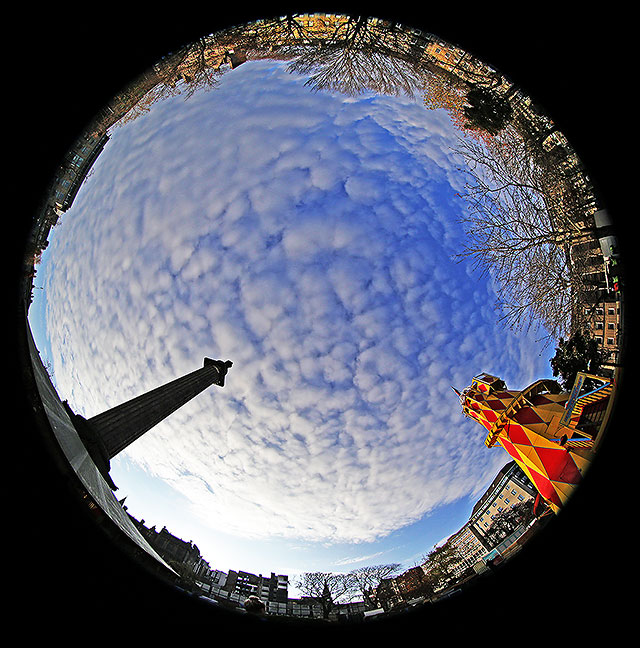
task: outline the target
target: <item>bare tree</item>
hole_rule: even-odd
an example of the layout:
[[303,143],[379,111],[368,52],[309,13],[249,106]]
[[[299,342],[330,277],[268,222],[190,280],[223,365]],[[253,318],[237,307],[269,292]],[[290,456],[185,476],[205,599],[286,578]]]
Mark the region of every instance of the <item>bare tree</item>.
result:
[[533,155],[529,145],[510,127],[495,138],[492,147],[470,139],[460,140],[456,152],[462,156],[465,164],[460,168],[469,178],[462,196],[468,203],[468,213],[460,219],[466,228],[467,239],[463,253],[456,256],[460,260],[472,257],[475,269],[494,278],[497,295],[496,308],[501,314],[499,319],[513,329],[528,328],[535,322],[542,325],[548,333],[547,339],[560,337],[568,333],[584,270],[569,254],[570,247],[586,234],[584,227],[567,212],[554,204],[561,179],[554,176],[553,171]]
[[325,89],[338,91],[353,96],[368,90],[390,95],[412,95],[423,88],[422,68],[416,40],[417,36],[394,24],[361,16],[347,18],[328,27],[324,33],[317,34],[309,45],[301,44],[294,50],[294,62],[289,65],[289,71],[311,75],[306,84],[317,90]]
[[369,601],[372,592],[380,583],[384,579],[395,575],[400,567],[400,563],[391,563],[364,567],[353,570],[350,574],[353,580],[353,587],[363,598],[365,602]]
[[132,88],[136,94],[134,100],[128,100],[120,123],[125,123],[148,111],[154,103],[166,97],[183,94],[188,98],[198,90],[215,88],[231,52],[242,52],[243,60],[264,58],[290,60],[289,71],[309,75],[307,85],[317,90],[328,89],[355,95],[367,90],[396,95],[403,94],[412,95],[423,88],[422,70],[419,61],[428,37],[395,24],[363,16],[311,16],[289,14],[230,27],[216,33],[201,37],[163,58]]
[[302,574],[297,581],[296,585],[303,594],[317,602],[321,606],[323,613],[323,617],[327,618],[337,603],[342,602],[340,599],[350,598],[354,588],[354,582],[352,576],[346,573],[308,572]]
[[403,94],[411,97],[424,86],[419,72],[415,67],[399,58],[391,57],[374,50],[345,48],[333,45],[318,49],[307,48],[296,56],[295,60],[289,67],[289,71],[310,75],[306,84],[317,90],[328,90],[337,91],[350,96],[355,96],[367,91],[374,91],[382,94],[398,96]]
[[289,13],[283,16],[268,17],[251,25],[255,38],[255,43],[259,46],[268,46],[272,48],[276,48],[286,43],[310,41],[314,38],[314,32],[303,22],[303,15],[293,13]]

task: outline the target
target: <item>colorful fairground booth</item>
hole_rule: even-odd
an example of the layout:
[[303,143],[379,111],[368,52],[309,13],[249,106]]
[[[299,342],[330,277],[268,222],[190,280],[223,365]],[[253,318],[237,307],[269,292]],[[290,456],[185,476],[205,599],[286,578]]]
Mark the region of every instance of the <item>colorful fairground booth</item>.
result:
[[589,465],[594,451],[594,444],[603,425],[608,403],[612,396],[613,384],[609,379],[581,372],[577,376],[571,392],[564,391],[556,381],[547,379],[539,380],[522,390],[509,390],[501,379],[486,373],[474,377],[471,384],[461,392],[453,388],[459,397],[464,414],[484,427],[488,432],[485,442],[486,447],[501,446],[516,461],[554,512],[559,511],[575,489]]

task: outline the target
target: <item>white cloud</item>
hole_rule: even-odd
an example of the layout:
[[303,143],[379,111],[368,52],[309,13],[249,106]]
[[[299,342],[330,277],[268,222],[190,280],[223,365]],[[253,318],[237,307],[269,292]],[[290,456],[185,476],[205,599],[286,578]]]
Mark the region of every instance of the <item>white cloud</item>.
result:
[[370,561],[377,558],[386,552],[376,552],[372,554],[350,558],[346,558],[335,561],[333,564],[337,566],[351,565],[357,563],[365,562]]
[[328,542],[370,542],[416,520],[438,506],[477,491],[505,460],[484,448],[482,430],[463,420],[451,385],[463,387],[481,370],[527,377],[539,366],[528,342],[516,340],[495,326],[490,291],[449,259],[461,234],[453,220],[459,182],[448,146],[454,132],[442,115],[405,100],[380,97],[345,101],[337,95],[310,92],[280,64],[247,63],[228,75],[216,91],[167,101],[114,134],[72,209],[66,214],[51,245],[54,267],[47,281],[48,327],[58,388],[80,412],[90,416],[200,366],[203,356],[234,360],[225,388],[205,391],[126,450],[127,457],[168,482],[192,501],[195,513],[213,527],[250,537],[281,536]]

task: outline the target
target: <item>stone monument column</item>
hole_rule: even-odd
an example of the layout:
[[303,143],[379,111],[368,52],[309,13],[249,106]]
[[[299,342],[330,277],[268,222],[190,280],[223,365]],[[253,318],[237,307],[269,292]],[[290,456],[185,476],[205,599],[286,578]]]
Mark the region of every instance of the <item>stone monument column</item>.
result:
[[83,417],[72,412],[66,403],[65,404],[75,426],[89,453],[104,477],[110,468],[110,460],[134,441],[212,384],[224,386],[225,376],[233,362],[204,358],[203,367],[104,412],[89,419]]

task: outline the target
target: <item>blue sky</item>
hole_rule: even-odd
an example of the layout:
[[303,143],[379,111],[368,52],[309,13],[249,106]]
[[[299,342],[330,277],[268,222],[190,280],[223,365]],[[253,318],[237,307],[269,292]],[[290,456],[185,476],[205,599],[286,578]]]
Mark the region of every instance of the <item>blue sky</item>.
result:
[[466,521],[473,504],[508,458],[501,449],[486,450],[482,429],[463,417],[451,387],[464,388],[481,370],[497,374],[515,389],[549,374],[549,348],[542,354],[534,333],[514,335],[496,323],[493,287],[451,257],[461,250],[464,233],[456,219],[465,209],[453,146],[458,135],[444,111],[429,111],[412,98],[314,92],[280,62],[255,61],[227,73],[216,90],[167,99],[136,120],[116,129],[73,204],[54,231],[37,275],[30,320],[43,358],[50,360],[59,395],[87,418],[201,366],[204,356],[234,361],[224,388],[208,389],[112,460],[112,475],[132,514],[196,544],[213,568],[294,574],[307,570],[346,571],[369,564],[397,562],[409,567]]

